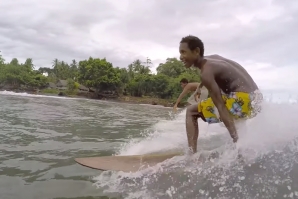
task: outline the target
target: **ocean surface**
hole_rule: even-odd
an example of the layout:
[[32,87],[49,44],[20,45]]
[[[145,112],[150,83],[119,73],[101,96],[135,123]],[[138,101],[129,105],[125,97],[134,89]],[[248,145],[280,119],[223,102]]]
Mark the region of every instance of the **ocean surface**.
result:
[[108,171],[104,172],[93,170],[74,163],[75,157],[110,155],[114,154],[129,155],[185,150],[187,143],[185,131],[185,110],[181,110],[176,116],[172,114],[171,109],[157,106],[125,104],[94,100],[32,95],[24,93],[17,93],[2,91],[0,97],[0,199],[106,199],[110,198],[147,199],[191,199],[195,198],[204,199],[225,198],[229,199],[278,198],[298,198],[298,114],[297,95],[267,93],[262,112],[255,118],[243,124],[238,124],[240,138],[237,144],[233,144],[226,129],[220,124],[208,125],[200,121],[200,133],[198,145],[198,153],[191,157],[187,156],[176,157],[154,167],[135,173],[112,172]]

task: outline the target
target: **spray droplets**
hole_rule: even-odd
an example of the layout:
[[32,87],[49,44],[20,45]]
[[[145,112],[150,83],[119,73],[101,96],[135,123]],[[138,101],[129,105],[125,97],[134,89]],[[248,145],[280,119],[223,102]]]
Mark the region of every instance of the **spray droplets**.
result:
[[173,194],[177,193],[176,192],[176,188],[172,186],[170,187],[169,188],[166,192],[171,198],[173,198]]

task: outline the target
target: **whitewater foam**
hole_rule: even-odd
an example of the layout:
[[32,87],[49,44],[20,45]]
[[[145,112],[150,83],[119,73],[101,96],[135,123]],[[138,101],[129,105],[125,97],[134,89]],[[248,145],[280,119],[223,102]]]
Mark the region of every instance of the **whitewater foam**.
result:
[[[239,133],[239,140],[235,146],[232,142],[226,128],[219,124],[208,125],[200,120],[200,134],[198,144],[198,153],[193,156],[181,156],[173,158],[148,169],[134,173],[114,172],[106,171],[95,177],[96,181],[94,185],[108,193],[119,193],[126,198],[244,198],[293,198],[298,196],[298,145],[297,100],[292,94],[292,100],[285,97],[274,98],[272,94],[263,105],[263,111],[255,118],[244,123]],[[185,130],[185,109],[171,120],[162,120],[144,132],[147,137],[137,139],[133,138],[119,149],[116,154],[127,155],[142,154],[173,150],[184,150],[187,145]],[[27,97],[51,97],[63,99],[70,99],[56,96],[31,95],[26,93],[15,93],[1,90],[0,95],[17,95]]]
[[[281,193],[276,190],[283,186],[291,186],[291,190],[283,191],[282,196],[294,196],[298,190],[298,186],[294,184],[294,177],[284,176],[283,172],[294,169],[298,159],[294,154],[298,152],[297,141],[298,129],[297,116],[298,107],[294,100],[290,101],[273,100],[269,98],[263,105],[263,111],[257,117],[239,125],[239,140],[237,144],[233,144],[226,128],[219,124],[209,125],[199,120],[200,132],[198,146],[198,153],[192,157],[186,156],[175,157],[148,169],[134,173],[112,172],[105,172],[94,178],[96,187],[105,187],[105,192],[121,192],[125,198],[239,198],[272,198],[279,197]],[[144,154],[165,151],[185,150],[187,146],[185,130],[185,109],[172,120],[164,120],[151,127],[146,138],[133,139],[119,150],[116,154],[125,155]],[[257,188],[253,186],[256,180],[259,184]]]
[[25,92],[23,92],[17,93],[12,91],[8,91],[4,90],[6,91],[0,91],[0,95],[10,95],[14,96],[29,97],[45,97],[52,98],[67,99],[75,99],[73,98],[65,97],[61,96],[60,98],[60,96],[44,95],[33,94],[29,94]]

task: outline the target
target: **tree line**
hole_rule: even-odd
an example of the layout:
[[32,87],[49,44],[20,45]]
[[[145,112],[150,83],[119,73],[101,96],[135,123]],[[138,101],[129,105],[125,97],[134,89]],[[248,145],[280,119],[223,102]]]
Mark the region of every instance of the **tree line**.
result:
[[[114,67],[113,64],[105,59],[89,57],[89,59],[78,61],[74,60],[70,63],[56,59],[53,60],[51,68],[45,67],[38,67],[34,66],[32,58],[28,58],[24,63],[19,63],[18,58],[13,58],[10,62],[6,62],[4,58],[0,54],[0,84],[8,84],[18,86],[22,86],[41,89],[46,88],[49,82],[55,83],[59,80],[66,80],[75,87],[76,84],[81,84],[89,88],[94,88],[97,92],[108,91],[116,91],[121,94],[139,97],[145,96],[156,97],[164,99],[172,99],[177,97],[181,93],[180,81],[182,78],[186,78],[191,82],[200,82],[200,77],[198,73],[195,69],[186,69],[181,61],[175,58],[169,58],[163,63],[159,64],[156,70],[156,74],[152,73],[152,61],[148,58],[144,61],[138,59],[134,61],[126,67]],[[47,76],[44,75],[46,72]]]

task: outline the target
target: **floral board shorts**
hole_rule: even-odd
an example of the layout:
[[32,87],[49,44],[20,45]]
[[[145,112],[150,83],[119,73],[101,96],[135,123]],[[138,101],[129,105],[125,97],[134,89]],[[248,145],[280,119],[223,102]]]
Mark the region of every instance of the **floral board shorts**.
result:
[[[224,101],[227,108],[234,119],[239,119],[250,118],[255,117],[260,111],[261,113],[261,104],[263,100],[263,96],[261,92],[258,90],[255,91],[250,93],[242,92],[232,92],[228,94],[222,93],[222,97]],[[218,111],[213,102],[211,98],[210,97],[198,103],[198,112],[200,112],[203,116],[203,120],[208,123],[218,123],[220,122],[219,115]]]

